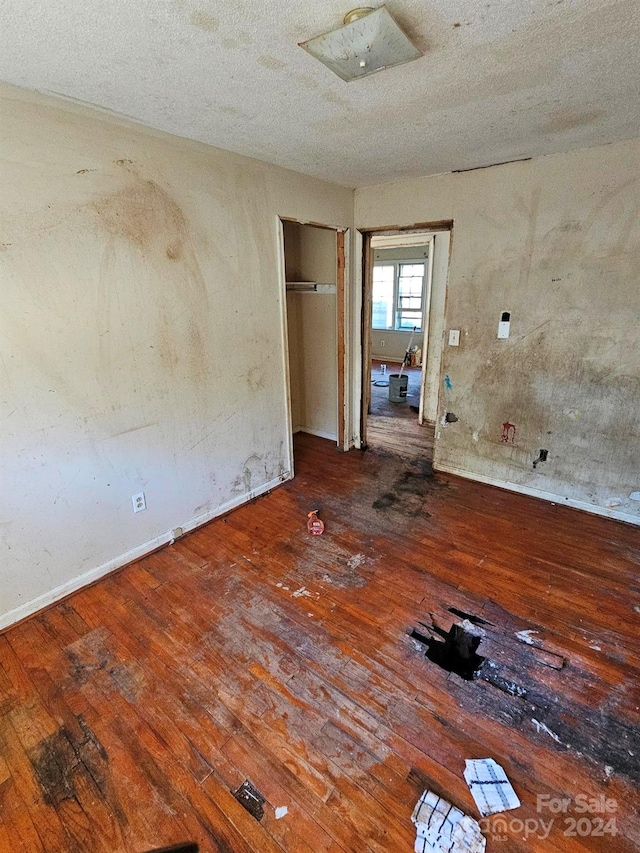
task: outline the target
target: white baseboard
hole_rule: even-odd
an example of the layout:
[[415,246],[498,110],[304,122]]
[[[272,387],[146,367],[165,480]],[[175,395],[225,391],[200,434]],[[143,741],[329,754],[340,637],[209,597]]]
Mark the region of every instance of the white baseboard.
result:
[[[40,611],[86,586],[171,542],[173,538],[171,530],[132,549],[127,552],[56,587],[0,616],[0,631]],[[237,497],[208,512],[175,525],[182,528],[185,533],[190,531],[271,490],[282,483],[292,478],[290,471],[247,493]]]
[[583,501],[558,495],[554,493],[477,474],[450,465],[434,464],[435,470],[495,486],[507,490],[531,496],[557,504],[567,506],[635,525],[640,525],[640,516],[634,516],[612,508],[603,507]]
[[337,443],[337,433],[330,433],[301,426],[297,430],[298,432],[302,432],[333,441]]

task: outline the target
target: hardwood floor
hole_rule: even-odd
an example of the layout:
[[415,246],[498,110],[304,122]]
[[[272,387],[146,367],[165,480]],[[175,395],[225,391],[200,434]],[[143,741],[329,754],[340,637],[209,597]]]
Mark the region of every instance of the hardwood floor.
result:
[[389,388],[375,386],[375,381],[388,381],[388,374],[399,372],[401,364],[388,363],[385,375],[381,371],[381,361],[373,360],[371,366],[371,410],[367,417],[367,446],[397,454],[409,459],[432,460],[435,424],[427,422],[422,425],[418,424],[418,413],[411,409],[411,404],[418,407],[421,378],[421,368],[404,368],[404,374],[408,376],[407,402],[395,403],[389,401]]
[[[303,434],[297,437],[296,479],[0,635],[0,851],[141,851],[189,840],[220,853],[412,851],[415,835],[410,814],[421,792],[429,787],[472,816],[479,816],[463,776],[465,758],[492,757],[504,767],[523,805],[506,814],[506,840],[489,836],[487,851],[614,851],[626,853],[640,848],[638,733],[639,612],[638,529],[451,476],[433,476],[422,460],[410,463],[377,452],[339,454],[331,443]],[[485,619],[479,653],[491,661],[469,682],[436,666],[408,631],[435,623],[443,631],[459,619],[448,608]],[[248,778],[267,800],[259,823],[231,794]],[[604,796],[617,807],[609,814],[575,812],[577,795]],[[567,813],[536,812],[536,795],[569,798]],[[319,507],[327,530],[313,538],[306,531],[306,512]],[[597,818],[613,818],[619,835],[597,834]],[[539,820],[555,820],[546,838]],[[581,832],[565,835],[571,817]],[[288,814],[276,820],[275,809],[284,805]]]

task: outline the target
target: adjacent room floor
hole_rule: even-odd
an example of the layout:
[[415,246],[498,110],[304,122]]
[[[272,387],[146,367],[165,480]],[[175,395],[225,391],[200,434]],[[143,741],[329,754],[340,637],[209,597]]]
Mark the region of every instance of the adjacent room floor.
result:
[[370,412],[367,418],[367,443],[371,447],[400,454],[408,458],[433,459],[434,423],[426,423],[421,426],[418,421],[418,413],[421,377],[421,367],[404,368],[403,372],[408,378],[407,398],[404,402],[390,402],[389,397],[389,387],[384,383],[388,382],[390,373],[399,373],[401,365],[387,362],[384,374],[381,368],[383,362],[373,359],[371,366],[371,401]]
[[[431,474],[428,464],[373,452],[340,454],[329,441],[298,435],[296,479],[0,635],[0,851],[141,851],[186,840],[198,841],[205,852],[413,851],[412,809],[423,791],[430,788],[475,818],[479,816],[463,777],[465,759],[492,757],[505,769],[523,805],[487,826],[487,851],[634,851],[640,846],[638,778],[638,530],[622,524],[453,477]],[[418,634],[435,641],[463,619],[483,631],[477,652],[487,660],[470,682],[428,660]],[[266,798],[259,822],[231,794],[247,779]],[[307,511],[318,508],[327,526],[324,535],[311,538],[306,529]],[[608,812],[576,812],[579,795],[613,803]],[[564,812],[536,811],[538,795],[568,802]]]

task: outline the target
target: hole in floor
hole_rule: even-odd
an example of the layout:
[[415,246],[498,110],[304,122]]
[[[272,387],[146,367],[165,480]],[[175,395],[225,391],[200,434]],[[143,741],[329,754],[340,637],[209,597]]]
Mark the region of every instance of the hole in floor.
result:
[[453,624],[448,632],[433,628],[441,635],[442,639],[427,636],[414,629],[410,634],[411,637],[426,646],[425,654],[428,659],[446,671],[455,673],[465,680],[474,680],[486,658],[476,653],[482,639],[482,634],[468,622],[468,626]]

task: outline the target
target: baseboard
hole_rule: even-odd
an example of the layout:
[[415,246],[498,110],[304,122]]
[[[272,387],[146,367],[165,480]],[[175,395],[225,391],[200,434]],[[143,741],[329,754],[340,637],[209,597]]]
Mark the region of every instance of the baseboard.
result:
[[587,502],[558,495],[554,493],[477,474],[451,466],[439,464],[434,464],[434,469],[438,471],[451,474],[511,491],[548,501],[559,505],[563,505],[634,525],[640,525],[640,517],[631,515],[612,508],[601,507]]
[[[0,631],[48,607],[82,588],[170,543],[173,539],[172,530],[130,550],[124,554],[88,571],[0,616]],[[290,471],[249,492],[235,498],[208,512],[176,525],[186,533],[195,529],[253,499],[269,491],[291,478]]]
[[302,426],[297,431],[306,433],[322,438],[337,442],[337,433],[335,434],[313,429]]
[[380,355],[372,354],[372,360],[380,361],[384,363],[402,364],[404,360],[404,357],[389,357],[384,355]]

